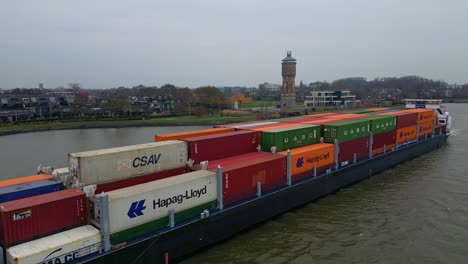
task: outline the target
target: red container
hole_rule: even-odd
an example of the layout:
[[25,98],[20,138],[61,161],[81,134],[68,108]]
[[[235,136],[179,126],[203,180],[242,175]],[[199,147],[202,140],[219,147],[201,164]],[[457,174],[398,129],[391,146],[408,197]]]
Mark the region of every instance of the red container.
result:
[[34,239],[67,229],[72,228],[86,224],[88,219],[88,212],[85,194],[81,191],[76,189],[69,189],[60,191],[21,199],[0,204],[0,242],[6,247],[29,240]]
[[369,137],[361,138],[341,143],[339,143],[339,150],[338,159],[340,167],[342,167],[353,163],[354,152],[355,153],[358,161],[368,157],[369,147]]
[[415,126],[417,122],[418,114],[419,113],[404,111],[399,111],[395,112],[390,112],[379,114],[377,115],[392,116],[396,116],[397,118],[397,129],[399,128],[403,128],[413,126]]
[[393,148],[394,148],[396,141],[396,130],[392,131],[390,131],[382,133],[375,135],[373,135],[373,145],[372,143],[373,154],[376,154],[383,153],[383,149],[384,145],[386,146],[386,150],[389,151]]
[[189,156],[196,164],[202,161],[219,159],[243,154],[256,151],[258,146],[261,144],[255,131],[242,130],[228,133],[189,138],[190,139],[184,139],[188,144]]
[[159,172],[145,175],[126,179],[121,180],[113,182],[97,185],[95,193],[98,194],[104,192],[108,192],[113,190],[120,189],[132,186],[149,182],[170,177],[186,173],[189,170],[185,167],[180,167],[182,168],[178,168]]
[[217,160],[209,164],[208,169],[216,171],[218,166],[221,165],[223,172],[223,204],[228,205],[239,201],[246,198],[254,196],[257,190],[257,182],[261,182],[262,193],[268,191],[286,184],[286,157],[282,155],[274,154],[263,152],[258,152]]

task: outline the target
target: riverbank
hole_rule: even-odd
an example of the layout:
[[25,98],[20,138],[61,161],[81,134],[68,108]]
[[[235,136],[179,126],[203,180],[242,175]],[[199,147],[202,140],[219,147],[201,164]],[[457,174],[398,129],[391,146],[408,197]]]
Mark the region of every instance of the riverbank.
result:
[[80,121],[62,122],[58,121],[41,123],[37,122],[14,125],[6,125],[0,126],[0,136],[25,133],[54,130],[85,129],[104,128],[138,127],[167,126],[179,126],[202,125],[213,125],[248,121],[258,119],[254,116],[233,117],[223,116],[206,116],[202,117],[190,116],[179,116],[175,117],[169,117],[139,120],[94,120]]

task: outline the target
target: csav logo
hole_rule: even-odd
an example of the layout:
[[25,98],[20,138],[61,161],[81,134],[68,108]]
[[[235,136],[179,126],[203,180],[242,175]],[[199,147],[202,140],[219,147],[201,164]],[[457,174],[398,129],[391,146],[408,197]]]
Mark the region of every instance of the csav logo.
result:
[[157,155],[156,154],[148,156],[137,157],[133,160],[132,164],[134,168],[147,166],[152,165],[154,165],[158,163],[160,159],[161,155],[161,153]]
[[127,214],[129,218],[133,218],[144,215],[143,210],[147,209],[146,208],[145,204],[144,206],[145,200],[141,200],[132,203]]

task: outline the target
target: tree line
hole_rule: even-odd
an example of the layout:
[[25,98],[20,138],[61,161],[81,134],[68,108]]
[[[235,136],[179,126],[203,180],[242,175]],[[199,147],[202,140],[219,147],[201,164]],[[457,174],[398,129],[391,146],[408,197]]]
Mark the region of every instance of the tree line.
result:
[[[372,80],[368,80],[363,77],[355,77],[339,79],[332,82],[318,82],[310,83],[309,87],[319,90],[349,90],[360,98],[373,97],[377,91],[381,91],[382,89],[391,90],[393,89],[399,92],[399,96],[403,98],[444,98],[448,97],[447,90],[449,87],[448,83],[444,81],[433,80],[416,76],[406,76],[402,77],[392,77],[376,78]],[[459,88],[451,89],[450,97],[464,97],[468,96],[468,83]]]

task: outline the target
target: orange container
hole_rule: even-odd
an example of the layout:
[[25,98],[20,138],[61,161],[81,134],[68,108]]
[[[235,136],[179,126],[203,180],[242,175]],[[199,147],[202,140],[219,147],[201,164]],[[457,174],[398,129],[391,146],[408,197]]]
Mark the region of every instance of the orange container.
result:
[[206,129],[190,131],[187,131],[172,133],[163,134],[159,135],[155,135],[154,138],[155,142],[158,142],[170,140],[177,140],[189,138],[194,137],[210,135],[217,134],[232,132],[235,130],[232,128],[209,128],[211,129]]
[[431,121],[435,120],[436,117],[434,113],[434,110],[430,109],[411,109],[406,111],[417,112],[418,114],[418,122],[422,122]]
[[423,122],[418,122],[419,127],[418,136],[419,137],[421,137],[425,135],[426,134],[431,135],[433,131],[434,122],[432,121],[427,121]]
[[[316,173],[320,173],[320,169],[326,168],[330,168],[334,163],[334,144],[319,143],[311,145],[293,149],[291,149],[291,175],[296,176],[301,175],[305,173],[309,176],[313,176],[313,170],[314,164],[319,171]],[[282,155],[287,155],[287,151],[283,151],[278,153]]]
[[396,134],[397,143],[401,144],[402,143],[406,143],[404,142],[415,140],[416,138],[416,126],[408,126],[410,127],[406,127],[398,129],[397,130],[397,136]]
[[44,180],[48,180],[52,179],[52,176],[48,174],[39,174],[37,175],[28,176],[17,178],[16,178],[5,180],[0,181],[0,187],[4,187],[21,184],[38,181]]
[[[379,148],[372,150],[373,155],[374,155],[378,154],[383,153],[383,147],[381,148]],[[389,144],[391,145],[386,146],[386,151],[390,151],[394,149],[396,145],[394,144]]]
[[312,114],[305,115],[305,116],[310,117],[320,117],[331,116],[336,115],[339,113],[327,112],[326,113]]
[[381,111],[388,110],[391,108],[369,108],[365,110],[370,111],[377,112]]

